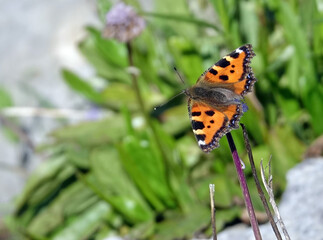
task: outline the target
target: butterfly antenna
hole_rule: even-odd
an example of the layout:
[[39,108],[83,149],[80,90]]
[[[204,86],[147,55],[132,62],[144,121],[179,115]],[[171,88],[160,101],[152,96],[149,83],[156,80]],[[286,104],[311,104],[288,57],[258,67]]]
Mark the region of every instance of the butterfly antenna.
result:
[[185,92],[185,90],[182,90],[182,91],[174,96],[166,102],[162,104],[157,106],[158,107],[154,107],[154,110],[156,110],[161,107],[165,105],[177,97]]
[[185,85],[185,82],[179,73],[176,67],[174,67],[174,70],[180,79],[183,84]]
[[[179,93],[174,96],[166,102],[156,107],[154,107],[154,110],[156,110],[161,107],[165,105],[180,95],[186,92],[186,89],[183,90]],[[174,69],[174,70],[183,84],[185,85],[185,82],[181,76],[175,66]]]

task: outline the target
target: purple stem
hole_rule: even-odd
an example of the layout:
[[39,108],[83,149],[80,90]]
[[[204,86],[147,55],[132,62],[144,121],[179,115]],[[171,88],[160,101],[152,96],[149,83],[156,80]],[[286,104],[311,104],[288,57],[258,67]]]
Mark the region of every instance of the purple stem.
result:
[[250,195],[246,181],[244,173],[241,166],[241,162],[234,143],[231,133],[230,132],[226,134],[227,138],[231,151],[235,166],[237,171],[238,177],[243,194],[245,202],[246,207],[249,215],[250,221],[254,234],[256,240],[260,240],[262,239],[257,220],[255,214],[253,206],[251,200]]

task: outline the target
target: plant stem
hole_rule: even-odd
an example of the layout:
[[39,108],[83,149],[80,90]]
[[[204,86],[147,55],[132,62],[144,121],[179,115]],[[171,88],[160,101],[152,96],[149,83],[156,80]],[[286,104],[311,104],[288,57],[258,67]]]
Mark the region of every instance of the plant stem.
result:
[[226,134],[227,138],[231,151],[235,166],[237,171],[238,177],[243,194],[245,202],[246,207],[249,215],[250,221],[253,231],[256,240],[260,240],[262,239],[257,220],[255,214],[250,195],[246,181],[241,165],[241,161],[237,152],[231,133],[230,132]]
[[[171,182],[171,171],[170,164],[168,158],[168,157],[163,148],[163,146],[159,138],[158,137],[155,127],[148,114],[146,110],[138,82],[137,76],[133,73],[131,73],[132,81],[136,96],[139,106],[141,112],[145,119],[146,123],[149,127],[151,129],[152,135],[157,145],[159,150],[162,157],[165,168],[165,177],[169,190],[173,193],[173,197],[175,195]],[[127,42],[126,44],[128,52],[128,57],[129,65],[130,67],[134,67],[133,54],[131,43],[132,42]],[[175,196],[174,198],[178,203],[178,200]],[[178,205],[182,207],[180,204]]]
[[215,188],[214,184],[209,184],[210,199],[211,211],[211,221],[213,237],[212,239],[215,240],[217,240],[216,225],[216,219],[215,214],[216,216],[216,211],[214,201],[214,193],[215,189],[213,188]]
[[[131,73],[132,81],[136,96],[137,100],[139,104],[140,110],[144,116],[144,117],[147,122],[148,125],[149,123],[149,119],[145,109],[145,105],[142,96],[139,86],[137,77],[135,74]],[[131,42],[127,42],[128,57],[129,65],[129,66],[133,67],[134,66],[133,57],[133,53],[132,49]]]
[[272,215],[270,210],[266,199],[263,191],[261,187],[254,162],[253,156],[249,141],[248,135],[245,127],[244,124],[240,124],[243,130],[243,133],[244,141],[251,167],[254,180],[255,181],[258,192],[259,195],[264,207],[269,220],[277,239],[280,240],[282,240],[282,238],[278,228]]
[[268,182],[266,181],[265,172],[263,165],[263,161],[261,161],[260,165],[261,175],[262,181],[267,192],[269,196],[269,200],[271,204],[277,218],[282,230],[286,240],[290,240],[290,237],[286,227],[281,216],[275,200],[273,190],[272,183],[271,164],[271,157],[269,160],[268,166],[269,170],[268,177]]

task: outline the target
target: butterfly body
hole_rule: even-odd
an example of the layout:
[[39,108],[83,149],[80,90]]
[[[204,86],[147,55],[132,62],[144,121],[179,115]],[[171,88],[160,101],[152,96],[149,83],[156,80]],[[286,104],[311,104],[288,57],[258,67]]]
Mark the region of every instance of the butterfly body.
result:
[[188,104],[188,109],[194,133],[199,145],[204,152],[209,152],[219,146],[219,141],[225,134],[234,129],[239,127],[239,121],[244,111],[243,99],[244,95],[252,90],[253,85],[256,81],[250,66],[250,60],[255,55],[250,44],[247,44],[237,49],[220,60],[202,74],[195,85],[183,92],[189,97]]
[[216,107],[225,106],[233,104],[236,104],[243,98],[239,95],[235,94],[232,90],[222,87],[215,87],[211,88],[207,87],[201,87],[195,86],[191,88],[188,91],[187,95],[193,100],[203,102],[207,104],[216,108]]

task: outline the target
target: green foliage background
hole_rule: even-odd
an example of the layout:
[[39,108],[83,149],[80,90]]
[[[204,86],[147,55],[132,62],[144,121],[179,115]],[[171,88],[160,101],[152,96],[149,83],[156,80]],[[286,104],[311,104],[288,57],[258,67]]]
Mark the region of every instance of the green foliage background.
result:
[[[94,88],[90,79],[85,80],[64,68],[62,76],[70,87],[101,108],[111,111],[111,116],[104,120],[87,122],[57,130],[51,134],[54,143],[45,145],[41,150],[49,155],[48,159],[32,176],[17,202],[16,213],[6,221],[17,236],[34,239],[101,239],[112,234],[129,235],[131,239],[145,238],[167,240],[186,236],[191,237],[196,233],[210,234],[209,226],[208,183],[215,183],[218,229],[239,218],[244,207],[229,149],[225,137],[220,141],[221,147],[206,155],[198,148],[191,129],[184,97],[179,97],[154,112],[153,107],[165,102],[184,88],[173,71],[175,65],[189,85],[193,85],[202,72],[225,54],[246,43],[251,43],[257,56],[252,60],[252,67],[258,80],[255,86],[255,93],[247,97],[248,111],[241,120],[246,126],[250,137],[257,166],[262,157],[266,160],[272,155],[274,182],[278,196],[284,188],[286,171],[301,160],[305,147],[323,132],[322,118],[323,100],[323,2],[311,0],[292,1],[260,0],[240,1],[236,0],[184,1],[156,0],[153,13],[143,11],[135,0],[128,0],[128,4],[134,6],[147,22],[147,27],[141,35],[132,41],[134,64],[139,71],[138,80],[148,117],[146,121],[140,110],[129,72],[128,53],[125,44],[102,38],[102,29],[87,27],[88,36],[79,44],[80,50],[95,69],[98,77],[104,80],[105,84],[101,89]],[[233,136],[241,157],[246,160],[241,130],[235,130]],[[98,14],[102,21],[111,4],[108,0],[98,0]],[[250,190],[257,210],[262,210],[255,187],[250,178]],[[246,175],[251,178],[251,173],[247,164]]]

